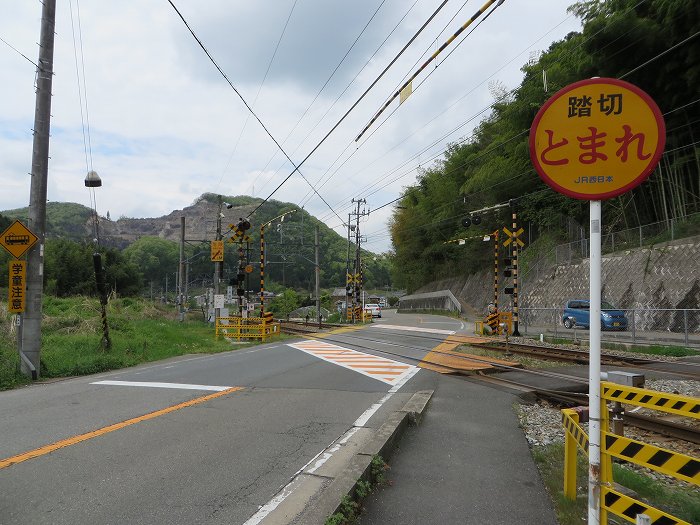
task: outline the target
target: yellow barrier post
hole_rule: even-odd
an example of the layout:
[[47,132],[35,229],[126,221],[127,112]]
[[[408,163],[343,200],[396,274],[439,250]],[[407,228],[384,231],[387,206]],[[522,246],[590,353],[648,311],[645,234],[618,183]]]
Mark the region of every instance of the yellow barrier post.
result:
[[[577,458],[577,442],[571,433],[567,430],[565,434],[564,467],[564,496],[568,499],[572,501],[576,499]],[[561,411],[567,414],[570,419],[578,425],[579,417],[575,410],[567,409]]]

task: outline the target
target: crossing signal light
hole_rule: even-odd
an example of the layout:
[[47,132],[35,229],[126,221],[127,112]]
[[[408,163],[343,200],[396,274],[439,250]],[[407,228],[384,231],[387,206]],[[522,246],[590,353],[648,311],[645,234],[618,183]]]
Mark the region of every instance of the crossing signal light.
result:
[[243,218],[239,218],[239,221],[236,227],[236,229],[243,232],[248,230],[251,226],[251,224],[248,219]]
[[465,217],[462,221],[462,225],[465,227],[469,227],[472,223],[471,218],[469,217]]
[[472,219],[472,223],[475,225],[479,225],[481,222],[481,217],[479,216],[473,216]]
[[512,260],[511,258],[505,258],[504,261],[505,268],[503,273],[504,277],[512,277],[513,273]]
[[504,293],[507,295],[513,295],[514,293],[514,287],[505,287],[504,289]]

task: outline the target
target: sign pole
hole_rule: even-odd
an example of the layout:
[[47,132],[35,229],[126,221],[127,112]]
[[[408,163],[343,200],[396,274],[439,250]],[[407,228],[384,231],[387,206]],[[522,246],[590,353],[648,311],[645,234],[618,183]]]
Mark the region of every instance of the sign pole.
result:
[[590,338],[589,381],[589,462],[588,525],[596,525],[600,524],[600,487],[601,449],[601,415],[600,382],[601,302],[601,285],[602,263],[601,231],[602,207],[600,200],[590,200],[590,266],[589,270],[590,286],[589,334]]

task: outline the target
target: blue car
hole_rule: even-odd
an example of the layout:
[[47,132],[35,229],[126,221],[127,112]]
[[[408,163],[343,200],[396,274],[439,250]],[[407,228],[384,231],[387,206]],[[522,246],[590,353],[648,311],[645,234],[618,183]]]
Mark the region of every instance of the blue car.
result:
[[[562,316],[562,322],[568,330],[575,327],[590,328],[590,300],[570,300],[567,303]],[[619,330],[623,331],[627,329],[628,321],[623,311],[616,308],[609,303],[601,301],[601,330]]]

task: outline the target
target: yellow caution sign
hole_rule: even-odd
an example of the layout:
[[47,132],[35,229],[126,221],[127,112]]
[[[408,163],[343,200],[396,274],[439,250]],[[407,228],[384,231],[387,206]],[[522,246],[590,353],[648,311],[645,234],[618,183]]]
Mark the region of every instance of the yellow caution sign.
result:
[[223,262],[224,258],[224,242],[221,240],[215,240],[211,242],[211,262]]
[[35,234],[19,221],[15,220],[0,236],[0,244],[11,254],[16,258],[19,258],[37,242],[38,238]]
[[9,262],[8,298],[8,312],[13,313],[20,313],[25,311],[26,267],[26,262],[22,260],[14,260]]

